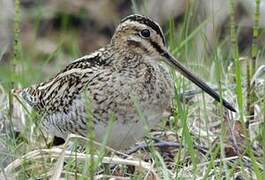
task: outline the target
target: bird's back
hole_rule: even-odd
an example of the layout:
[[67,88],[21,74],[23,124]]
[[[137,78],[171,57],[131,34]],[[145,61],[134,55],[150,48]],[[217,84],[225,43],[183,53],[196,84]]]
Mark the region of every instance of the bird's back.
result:
[[[159,121],[163,114],[170,107],[172,96],[172,83],[168,73],[160,64],[153,65],[149,60],[144,60],[142,56],[134,55],[122,56],[121,61],[125,63],[115,63],[118,57],[103,48],[99,51],[76,60],[70,64],[53,78],[46,82],[26,89],[21,93],[26,102],[39,112],[42,116],[41,123],[46,131],[57,136],[65,138],[70,133],[77,133],[86,136],[88,132],[87,127],[88,116],[92,118],[98,139],[103,139],[102,135],[109,123],[110,118],[113,116],[116,121],[114,127],[121,130],[113,130],[114,139],[128,135],[132,137],[126,128],[130,127],[129,129],[137,127],[141,132],[138,133],[140,138],[143,134],[143,123],[139,116],[138,108],[148,120],[151,128]],[[109,144],[116,147],[117,140]],[[134,135],[134,139],[137,139],[137,135]]]

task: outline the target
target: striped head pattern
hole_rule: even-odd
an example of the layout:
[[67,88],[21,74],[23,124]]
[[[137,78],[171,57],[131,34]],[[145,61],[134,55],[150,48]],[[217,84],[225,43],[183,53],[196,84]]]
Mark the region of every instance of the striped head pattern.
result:
[[141,15],[135,14],[133,15],[128,16],[121,20],[121,22],[117,28],[114,35],[112,39],[112,44],[118,49],[124,50],[128,48],[136,53],[149,55],[153,56],[157,56],[161,53],[162,49],[165,49],[165,38],[161,28],[156,22],[147,17]]

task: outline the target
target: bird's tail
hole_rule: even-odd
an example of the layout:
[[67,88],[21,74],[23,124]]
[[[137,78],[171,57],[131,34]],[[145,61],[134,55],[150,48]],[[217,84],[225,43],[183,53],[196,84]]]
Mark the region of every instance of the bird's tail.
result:
[[15,89],[13,90],[13,94],[21,100],[30,106],[33,107],[37,106],[37,105],[39,101],[36,96],[36,91],[37,89],[33,86],[30,87],[22,89]]

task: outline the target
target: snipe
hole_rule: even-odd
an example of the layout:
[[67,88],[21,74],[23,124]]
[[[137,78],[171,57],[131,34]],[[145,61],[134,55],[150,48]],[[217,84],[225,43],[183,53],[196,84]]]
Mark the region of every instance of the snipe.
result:
[[122,20],[118,26],[109,44],[91,54],[78,59],[71,63],[54,77],[47,81],[20,91],[21,97],[41,115],[41,122],[43,129],[52,134],[59,137],[66,138],[68,134],[74,133],[86,136],[91,129],[87,129],[87,110],[86,105],[89,101],[90,107],[90,112],[94,125],[94,129],[96,136],[96,140],[101,141],[107,128],[111,117],[116,118],[108,143],[112,147],[118,149],[126,148],[131,145],[144,136],[144,122],[142,122],[136,109],[136,105],[141,110],[142,114],[146,119],[150,128],[154,127],[160,120],[163,116],[168,116],[174,96],[174,83],[172,78],[160,63],[163,61],[172,66],[190,80],[226,107],[232,111],[236,111],[227,101],[223,99],[204,82],[196,77],[183,66],[167,51],[165,43],[165,38],[159,25],[155,22],[147,17],[140,15],[130,15]]

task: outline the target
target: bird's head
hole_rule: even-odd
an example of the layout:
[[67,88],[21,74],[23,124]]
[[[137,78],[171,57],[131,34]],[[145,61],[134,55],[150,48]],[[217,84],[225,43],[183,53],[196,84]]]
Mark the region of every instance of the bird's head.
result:
[[144,55],[152,57],[160,57],[160,51],[165,48],[165,38],[161,28],[156,22],[147,17],[140,15],[130,15],[121,20],[121,22],[116,29],[116,30],[111,42],[115,47],[121,51],[130,51],[136,54]]
[[134,52],[132,53],[148,56],[155,61],[159,59],[174,67],[178,71],[187,78],[194,83],[211,96],[216,100],[223,103],[223,105],[232,111],[237,111],[227,101],[223,99],[212,89],[203,81],[194,75],[188,70],[177,60],[169,53],[166,47],[165,38],[161,28],[159,24],[147,17],[138,14],[134,14],[126,17],[123,19],[116,29],[116,30],[111,41],[112,46],[113,46],[120,52]]

